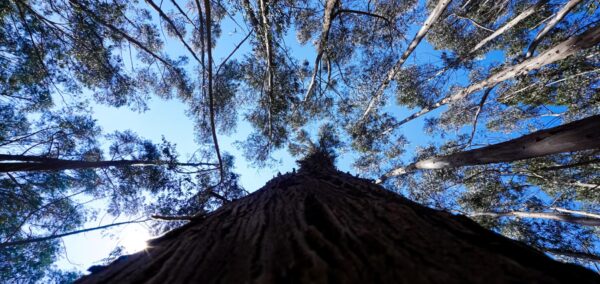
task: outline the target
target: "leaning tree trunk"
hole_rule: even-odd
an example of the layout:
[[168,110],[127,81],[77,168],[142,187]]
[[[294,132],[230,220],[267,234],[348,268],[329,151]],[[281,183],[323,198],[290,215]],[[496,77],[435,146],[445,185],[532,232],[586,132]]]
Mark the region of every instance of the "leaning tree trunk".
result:
[[219,164],[207,163],[182,163],[158,160],[104,160],[96,161],[74,160],[69,160],[31,155],[20,155],[0,154],[0,173],[9,172],[25,172],[48,171],[79,170],[86,169],[135,166],[139,167],[146,166],[153,166],[168,165],[186,167],[215,166]]
[[437,169],[506,162],[510,162],[554,154],[594,149],[600,149],[600,115],[596,115],[590,117],[555,127],[534,132],[530,134],[504,142],[472,150],[459,152],[450,155],[434,157],[416,162],[405,167],[397,168],[390,171],[380,177],[377,183],[381,183],[390,177],[403,175],[421,169]]
[[486,281],[497,283],[600,283],[600,277],[591,271],[575,265],[557,262],[537,250],[487,230],[465,217],[423,207],[366,180],[342,173],[332,168],[309,168],[305,165],[298,173],[288,173],[269,181],[263,188],[244,198],[225,205],[202,219],[198,219],[149,242],[147,250],[131,255],[122,257],[106,267],[96,267],[91,275],[83,277],[77,283],[480,283]]

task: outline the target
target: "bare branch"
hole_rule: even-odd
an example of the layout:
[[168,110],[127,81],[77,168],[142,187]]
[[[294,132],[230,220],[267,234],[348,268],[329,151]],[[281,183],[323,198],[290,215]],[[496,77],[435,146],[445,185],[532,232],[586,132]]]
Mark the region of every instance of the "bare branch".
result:
[[456,17],[470,21],[472,24],[481,29],[485,30],[489,32],[495,32],[495,31],[486,27],[482,25],[476,21],[468,17],[463,16],[456,14],[453,15],[456,16]]
[[477,128],[478,119],[480,115],[484,105],[493,87],[489,87],[484,93],[478,106],[473,123],[471,134],[469,139],[465,147],[469,147],[471,144],[474,138],[475,133]]
[[469,214],[469,217],[487,216],[490,217],[511,217],[528,218],[545,219],[558,221],[575,224],[589,226],[600,226],[600,219],[593,217],[584,217],[574,216],[570,214],[559,213],[553,212],[536,212],[514,211],[506,211],[502,212],[474,212]]
[[171,27],[179,39],[180,41],[186,48],[198,63],[200,63],[203,67],[204,69],[203,63],[197,55],[195,51],[190,47],[183,36],[180,32],[177,27],[164,11],[151,0],[145,0],[153,9],[159,13],[160,17],[164,19]]
[[49,240],[61,238],[66,236],[78,234],[117,226],[150,221],[152,219],[146,219],[142,220],[137,220],[115,223],[96,227],[77,230],[73,231],[59,234],[50,235],[50,236],[34,238],[15,241],[9,242],[0,243],[0,248],[3,248],[11,246],[22,245],[33,243],[41,242]]

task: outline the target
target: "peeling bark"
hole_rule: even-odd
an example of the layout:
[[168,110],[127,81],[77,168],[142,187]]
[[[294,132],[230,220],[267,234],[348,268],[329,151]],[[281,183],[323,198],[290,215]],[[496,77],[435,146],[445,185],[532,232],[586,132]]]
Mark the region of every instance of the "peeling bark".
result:
[[398,168],[391,171],[380,177],[378,183],[382,182],[390,177],[402,175],[420,169],[436,169],[496,163],[505,162],[509,162],[553,154],[600,148],[600,115],[596,115],[580,120],[555,127],[538,131],[521,137],[504,142],[472,150],[455,153],[450,155],[435,157],[419,161],[403,168]]
[[93,273],[80,279],[76,283],[480,283],[491,280],[495,283],[565,283],[599,283],[599,275],[578,266],[556,262],[537,250],[484,229],[466,217],[426,208],[362,179],[327,168],[310,170],[303,168],[297,173],[289,173],[273,179],[261,189],[246,197],[228,204],[200,220],[195,220],[150,242],[147,250],[131,255],[122,257],[106,267],[94,267]]

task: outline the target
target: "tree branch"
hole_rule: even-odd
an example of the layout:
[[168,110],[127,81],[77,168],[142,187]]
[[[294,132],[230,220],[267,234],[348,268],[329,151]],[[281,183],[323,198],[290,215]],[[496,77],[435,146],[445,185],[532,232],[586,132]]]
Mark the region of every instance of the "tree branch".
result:
[[317,74],[319,69],[320,62],[324,52],[327,43],[332,21],[336,14],[333,12],[338,0],[327,0],[324,12],[322,29],[320,38],[319,42],[317,46],[317,55],[315,59],[314,67],[309,85],[306,93],[304,98],[304,102],[307,102],[312,94],[315,86]]
[[110,224],[91,228],[82,229],[60,234],[52,235],[44,237],[33,238],[29,239],[21,240],[10,242],[6,242],[0,243],[0,248],[3,248],[11,246],[22,245],[33,243],[41,242],[54,239],[61,238],[66,236],[78,234],[117,226],[129,224],[146,222],[152,219],[144,219],[146,220],[129,221]]

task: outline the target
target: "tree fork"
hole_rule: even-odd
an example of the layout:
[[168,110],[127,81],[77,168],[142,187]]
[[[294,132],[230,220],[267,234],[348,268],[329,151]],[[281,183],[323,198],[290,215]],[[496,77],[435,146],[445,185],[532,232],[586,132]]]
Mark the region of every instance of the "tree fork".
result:
[[271,180],[261,189],[248,196],[225,205],[202,219],[192,221],[185,225],[149,242],[147,250],[131,255],[122,257],[108,266],[94,269],[92,274],[79,279],[76,283],[397,283],[479,283],[491,280],[496,283],[521,282],[551,282],[600,283],[600,277],[593,272],[575,265],[557,262],[537,250],[484,229],[468,218],[424,207],[369,182],[338,171],[326,165],[313,167],[314,163],[304,163],[299,173],[289,173]]

